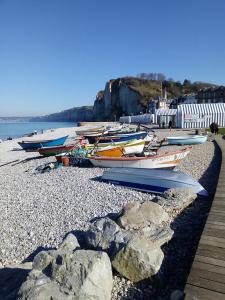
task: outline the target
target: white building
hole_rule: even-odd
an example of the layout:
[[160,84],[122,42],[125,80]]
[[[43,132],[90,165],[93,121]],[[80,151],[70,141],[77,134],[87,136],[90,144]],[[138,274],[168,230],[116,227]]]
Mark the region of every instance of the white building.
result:
[[213,122],[217,123],[220,127],[225,127],[225,103],[209,103],[205,104],[185,104],[179,105],[177,109],[176,120],[176,127],[181,128],[209,128],[210,124]]
[[173,121],[172,122],[174,128],[176,125],[176,119],[177,109],[166,109],[162,108],[164,109],[157,109],[155,113],[155,123],[159,125],[160,127],[164,126],[168,126],[169,122],[169,121]]
[[137,123],[144,124],[151,124],[154,120],[154,115],[152,114],[139,114],[141,115],[127,116],[120,117],[119,121],[122,123],[132,123],[139,124]]

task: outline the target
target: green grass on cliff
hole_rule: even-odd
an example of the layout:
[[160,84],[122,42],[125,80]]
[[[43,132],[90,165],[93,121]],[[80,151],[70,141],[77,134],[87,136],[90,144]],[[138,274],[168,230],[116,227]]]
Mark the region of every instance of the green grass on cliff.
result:
[[[124,84],[128,85],[130,89],[140,94],[140,102],[145,108],[150,99],[156,99],[161,96],[161,81],[141,79],[136,77],[125,77],[120,79]],[[174,98],[179,97],[185,94],[196,93],[201,89],[206,87],[210,87],[214,85],[208,83],[198,82],[191,83],[190,81],[186,80],[183,84],[177,80],[177,82],[173,81],[163,81],[163,87],[166,87],[167,93],[167,98]]]

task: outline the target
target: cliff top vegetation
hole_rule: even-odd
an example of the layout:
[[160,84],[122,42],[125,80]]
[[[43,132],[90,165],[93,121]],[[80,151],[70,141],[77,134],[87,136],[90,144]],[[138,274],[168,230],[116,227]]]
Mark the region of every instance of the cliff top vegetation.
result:
[[[134,77],[125,77],[111,80],[112,84],[118,83],[127,85],[130,89],[136,92],[140,95],[140,101],[142,105],[146,107],[149,100],[152,99],[156,99],[161,96],[161,89],[163,89],[163,96],[166,88],[168,98],[176,98],[188,94],[197,93],[199,89],[210,87],[214,87],[217,85],[198,81],[196,82],[192,82],[186,79],[182,83],[179,81],[175,81],[171,79],[165,80],[159,80],[149,79]],[[162,75],[164,74],[159,74]]]

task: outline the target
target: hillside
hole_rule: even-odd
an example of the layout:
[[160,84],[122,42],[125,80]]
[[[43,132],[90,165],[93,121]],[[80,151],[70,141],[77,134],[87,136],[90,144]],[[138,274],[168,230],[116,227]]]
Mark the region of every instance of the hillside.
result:
[[133,77],[121,77],[123,78],[112,79],[107,82],[105,86],[105,89],[98,92],[93,106],[88,106],[76,107],[60,112],[40,117],[32,118],[31,121],[60,121],[64,122],[93,121],[102,121],[118,119],[120,116],[125,115],[138,114],[142,112],[146,112],[149,100],[154,99],[158,99],[161,95],[161,90],[163,90],[163,95],[166,87],[167,94],[167,98],[175,98],[187,94],[194,93],[203,88],[217,86],[209,83],[197,82],[192,83],[188,80],[186,80],[182,83],[178,81],[168,80],[161,81],[159,80],[151,80],[143,78]]
[[20,123],[28,122],[33,118],[31,117],[1,117],[0,115],[0,123],[18,123],[22,122]]
[[94,105],[94,118],[97,120],[113,120],[120,117],[121,115],[138,114],[141,112],[146,112],[149,100],[154,99],[158,99],[161,95],[161,89],[164,93],[166,87],[167,94],[167,98],[174,98],[179,97],[185,94],[196,93],[200,89],[208,87],[217,86],[209,83],[197,82],[192,83],[188,80],[186,80],[182,83],[178,81],[166,80],[162,81],[156,80],[151,80],[134,77],[122,77],[124,78],[113,79],[106,83],[105,90],[98,93]]
[[[148,100],[153,99],[157,99],[161,94],[161,87],[167,91],[167,98],[174,98],[179,97],[185,94],[195,93],[199,90],[203,88],[217,86],[209,83],[197,82],[192,83],[188,80],[184,80],[183,84],[179,81],[169,81],[163,80],[165,81],[151,80],[143,79],[135,77],[126,77],[120,79],[123,83],[127,85],[130,89],[136,92],[140,95],[140,101],[146,108]],[[118,79],[114,80],[117,81]]]
[[93,118],[93,107],[91,106],[84,106],[82,107],[75,107],[61,112],[55,113],[49,115],[38,117],[33,118],[29,121],[38,122],[43,121],[56,122],[54,121],[63,122],[68,122],[87,121],[91,121]]

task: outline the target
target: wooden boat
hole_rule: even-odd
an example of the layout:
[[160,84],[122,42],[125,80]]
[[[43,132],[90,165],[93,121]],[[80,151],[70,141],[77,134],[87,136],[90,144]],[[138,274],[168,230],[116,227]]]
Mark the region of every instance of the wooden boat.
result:
[[96,134],[100,134],[105,131],[105,127],[103,126],[99,127],[88,128],[79,130],[77,130],[75,131],[77,135],[84,135],[82,136],[87,135]]
[[199,195],[204,196],[208,196],[207,191],[194,179],[190,176],[182,172],[177,171],[165,170],[138,169],[138,168],[112,168],[103,172],[102,180],[113,184],[125,186],[130,188],[147,192],[158,193],[160,194],[171,188],[188,188],[192,190]]
[[55,146],[63,145],[67,139],[68,137],[69,136],[65,136],[60,138],[45,140],[40,140],[26,141],[18,142],[19,145],[25,150],[36,150],[42,147],[46,147]]
[[115,146],[124,146],[128,144],[129,143],[140,141],[144,141],[142,140],[132,139],[134,140],[128,141],[117,142],[101,143],[89,144],[85,144],[85,148],[89,150],[91,150],[97,147],[98,148],[108,147]]
[[121,126],[121,129],[120,127],[115,129],[116,128],[112,129],[114,128],[109,129],[107,128],[105,129],[109,132],[106,135],[124,134],[126,134],[135,133],[136,131],[136,129],[134,128],[124,127]]
[[107,146],[109,147],[104,147],[101,149],[97,149],[99,150],[94,151],[94,155],[96,156],[113,157],[119,157],[123,156],[123,148],[119,146]]
[[39,151],[40,155],[47,156],[53,156],[64,153],[67,153],[74,149],[75,145],[63,145],[61,146],[44,147],[43,147],[39,149],[38,148],[38,153]]
[[168,143],[168,144],[175,145],[187,145],[202,144],[206,142],[207,140],[207,135],[190,135],[186,136],[182,136],[172,137],[167,137]]
[[173,168],[178,165],[181,161],[181,160],[187,156],[190,151],[192,147],[190,147],[180,150],[157,155],[140,157],[117,157],[119,158],[113,157],[97,157],[97,156],[89,158],[92,164],[96,167],[100,167],[107,168],[116,167],[131,168],[129,167],[136,168],[146,168],[150,169],[167,168]]
[[118,133],[122,130],[123,126],[121,125],[117,126],[113,126],[115,127],[109,126],[106,127],[107,133],[108,134],[110,134],[108,135]]
[[145,143],[144,141],[133,141],[133,142],[125,144],[124,146],[114,146],[102,147],[98,147],[93,151],[95,156],[99,156],[116,157],[120,157],[124,155],[135,154],[137,154],[142,153]]
[[143,139],[147,136],[147,132],[136,132],[138,133],[124,134],[118,134],[113,136],[101,137],[98,140],[99,143],[121,142],[130,141],[134,139]]

